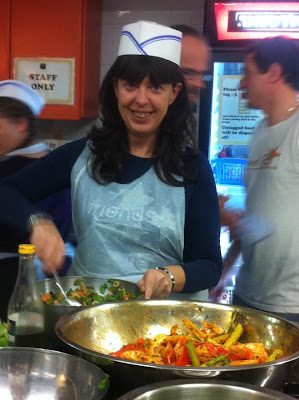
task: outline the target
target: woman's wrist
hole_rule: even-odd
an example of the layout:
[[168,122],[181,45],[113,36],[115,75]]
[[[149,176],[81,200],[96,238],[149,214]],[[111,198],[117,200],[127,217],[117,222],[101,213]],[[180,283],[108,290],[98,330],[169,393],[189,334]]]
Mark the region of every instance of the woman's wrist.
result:
[[[186,278],[184,269],[179,265],[173,265],[169,266],[163,267],[164,268],[171,273],[173,277],[175,282],[174,286],[172,290],[174,292],[181,292],[185,286]],[[172,285],[172,280],[167,272],[163,272],[168,278]]]
[[170,270],[164,267],[157,267],[154,269],[159,270],[160,270],[166,273],[170,279],[172,284],[171,292],[172,291],[174,291],[175,285],[175,279],[173,275]]

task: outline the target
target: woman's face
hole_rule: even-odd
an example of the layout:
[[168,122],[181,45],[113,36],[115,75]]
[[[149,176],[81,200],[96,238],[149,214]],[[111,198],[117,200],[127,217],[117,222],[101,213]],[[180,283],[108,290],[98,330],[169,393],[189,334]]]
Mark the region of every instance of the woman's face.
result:
[[0,157],[8,153],[21,147],[24,142],[28,137],[28,133],[26,127],[26,121],[24,120],[13,121],[6,118],[0,117]]
[[157,134],[162,121],[167,113],[169,105],[174,102],[182,86],[180,82],[173,88],[171,84],[162,84],[157,87],[153,87],[148,77],[145,77],[141,83],[137,85],[130,85],[127,81],[120,79],[117,82],[115,86],[115,93],[118,100],[118,107],[122,118],[127,128],[128,134],[138,138],[151,136]]

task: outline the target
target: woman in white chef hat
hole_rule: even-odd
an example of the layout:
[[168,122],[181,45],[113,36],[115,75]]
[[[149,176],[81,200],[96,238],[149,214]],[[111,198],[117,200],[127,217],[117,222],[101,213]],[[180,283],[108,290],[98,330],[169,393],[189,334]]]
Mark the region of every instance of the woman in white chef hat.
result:
[[[20,229],[28,227],[31,233],[31,242],[35,244],[38,257],[47,265],[59,269],[63,261],[64,245],[54,224],[48,219],[35,218],[37,211],[32,204],[37,195],[37,187],[43,192],[42,176],[46,178],[52,192],[58,188],[71,186],[72,196],[73,222],[78,244],[70,271],[74,275],[119,278],[138,283],[146,298],[192,298],[206,300],[208,288],[216,285],[221,274],[222,265],[219,242],[219,211],[213,176],[207,159],[197,151],[192,134],[192,116],[185,83],[179,67],[182,33],[176,30],[150,22],[140,21],[123,27],[118,56],[106,76],[100,90],[100,116],[103,123],[101,127],[94,125],[88,137],[61,147],[39,161],[35,184],[25,188],[17,177],[8,184],[0,186],[0,197],[14,186],[14,194],[24,210],[14,222]],[[12,210],[9,204],[4,204],[0,211],[0,224],[9,223]],[[29,182],[33,172],[27,170],[22,175]]]
[[[0,179],[6,178],[21,170],[28,165],[34,166],[38,159],[49,153],[49,149],[46,143],[37,141],[36,117],[41,113],[45,103],[44,98],[24,83],[14,80],[0,81]],[[14,286],[17,273],[18,263],[17,247],[20,242],[28,241],[28,232],[16,232],[7,226],[0,226],[0,318],[6,321],[7,304]],[[36,206],[40,210],[50,215],[58,226],[61,234],[65,239],[71,227],[71,212],[70,189],[65,189],[48,196],[43,196]],[[45,277],[36,258],[36,272],[39,279]],[[1,203],[6,201],[12,203],[14,198],[8,193],[5,198],[1,197]],[[68,243],[68,248],[73,250],[73,246]],[[71,263],[68,257],[67,262]]]
[[49,149],[45,143],[33,143],[36,133],[35,119],[41,112],[44,106],[45,102],[44,98],[24,83],[14,80],[6,80],[0,82],[0,129],[0,156],[29,155],[33,157],[38,157],[45,154]]

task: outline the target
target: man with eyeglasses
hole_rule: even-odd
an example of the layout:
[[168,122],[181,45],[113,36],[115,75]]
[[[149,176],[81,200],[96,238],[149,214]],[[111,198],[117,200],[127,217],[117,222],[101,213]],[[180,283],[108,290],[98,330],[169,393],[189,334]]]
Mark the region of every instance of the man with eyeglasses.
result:
[[204,89],[206,85],[205,82],[206,76],[209,72],[211,59],[211,51],[207,42],[199,33],[196,29],[186,25],[175,25],[171,28],[181,31],[183,35],[182,41],[181,58],[180,66],[185,78],[187,84],[190,102],[196,103],[199,98],[200,89]]

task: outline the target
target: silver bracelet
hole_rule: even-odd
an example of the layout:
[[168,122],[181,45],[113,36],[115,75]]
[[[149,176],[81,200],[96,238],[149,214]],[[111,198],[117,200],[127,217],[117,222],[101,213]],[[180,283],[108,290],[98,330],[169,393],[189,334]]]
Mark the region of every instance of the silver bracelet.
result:
[[167,268],[161,267],[156,267],[153,269],[160,270],[161,270],[168,274],[171,279],[172,283],[172,287],[171,291],[173,291],[175,286],[175,280],[173,275]]
[[53,221],[53,219],[50,215],[45,212],[37,212],[30,215],[27,222],[27,229],[30,235],[32,233],[33,225],[42,220],[48,220]]

